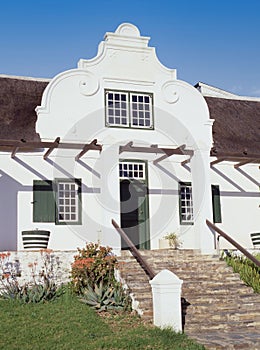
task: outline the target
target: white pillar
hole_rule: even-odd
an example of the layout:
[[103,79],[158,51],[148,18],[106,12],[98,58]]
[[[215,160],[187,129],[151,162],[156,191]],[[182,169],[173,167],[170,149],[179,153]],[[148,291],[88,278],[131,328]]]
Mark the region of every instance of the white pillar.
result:
[[175,274],[170,271],[165,269],[156,275],[150,282],[152,288],[153,300],[153,311],[154,325],[162,328],[169,327],[178,332],[182,331],[181,301],[181,286],[183,281],[178,278]]
[[210,169],[210,161],[209,150],[204,150],[198,149],[194,151],[194,154],[191,160],[192,186],[193,201],[194,217],[194,233],[195,233],[197,242],[202,254],[212,254],[215,248],[214,245],[214,236],[212,232],[208,227],[206,223],[206,219],[212,220],[213,215],[212,212],[212,197],[211,192]]
[[102,232],[100,234],[102,238],[101,241],[102,245],[107,245],[113,247],[114,254],[120,255],[121,249],[121,239],[118,233],[112,225],[111,220],[114,219],[120,225],[120,201],[119,182],[118,147],[120,147],[116,144],[112,144],[112,145],[105,147],[102,152],[100,157],[101,179],[101,187],[100,202],[99,204],[101,209],[102,223]]

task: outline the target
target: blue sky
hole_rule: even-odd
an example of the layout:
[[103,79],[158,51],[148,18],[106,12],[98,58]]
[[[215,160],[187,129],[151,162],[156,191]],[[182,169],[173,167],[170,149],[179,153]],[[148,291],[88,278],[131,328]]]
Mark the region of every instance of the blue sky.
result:
[[40,77],[52,77],[64,70],[75,68],[80,58],[93,58],[96,54],[98,45],[106,32],[113,32],[122,22],[129,22],[137,25],[142,35],[151,37],[150,46],[155,46],[158,57],[162,63],[168,67],[177,69],[178,78],[193,84],[199,81],[242,95],[260,96],[260,0],[130,0],[51,0],[0,0],[0,74]]

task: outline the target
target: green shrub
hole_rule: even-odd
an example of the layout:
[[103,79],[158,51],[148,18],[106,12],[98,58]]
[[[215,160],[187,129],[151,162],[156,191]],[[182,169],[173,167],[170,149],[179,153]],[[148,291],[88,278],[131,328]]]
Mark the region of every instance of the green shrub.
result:
[[[245,283],[247,285],[253,288],[254,292],[256,293],[260,293],[260,268],[255,265],[252,261],[245,257],[237,255],[231,252],[227,252],[222,254],[222,258],[226,261],[227,265],[232,267],[234,272],[239,273],[240,277]],[[260,259],[260,254],[256,254],[255,256],[259,261]]]

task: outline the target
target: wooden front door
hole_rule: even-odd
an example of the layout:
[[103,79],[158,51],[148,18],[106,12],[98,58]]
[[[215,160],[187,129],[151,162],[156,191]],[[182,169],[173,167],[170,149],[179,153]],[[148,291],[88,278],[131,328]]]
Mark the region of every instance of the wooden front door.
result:
[[[148,190],[147,186],[146,181],[142,181],[135,179],[121,179],[120,184],[121,217],[121,226],[131,240],[138,249],[150,249],[149,221],[148,194]],[[128,249],[126,244],[122,239],[122,249]]]

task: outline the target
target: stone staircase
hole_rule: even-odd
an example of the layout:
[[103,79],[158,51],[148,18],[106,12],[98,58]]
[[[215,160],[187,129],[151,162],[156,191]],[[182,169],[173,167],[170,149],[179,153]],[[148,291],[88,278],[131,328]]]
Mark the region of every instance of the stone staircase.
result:
[[[191,250],[177,250],[170,249],[166,250],[139,251],[156,274],[163,269],[167,269],[173,272],[183,281],[182,290],[182,296],[191,304],[188,308],[185,320],[185,333],[209,349],[237,349],[260,350],[260,295],[255,293],[240,280],[238,274],[234,274],[231,268],[227,267],[225,262],[221,261],[216,257],[202,255],[198,252]],[[139,312],[144,320],[151,322],[153,318],[152,303],[152,294],[148,277],[140,266],[131,255],[130,251],[122,251],[122,255],[119,259],[120,263],[120,274],[128,286],[135,300]]]

